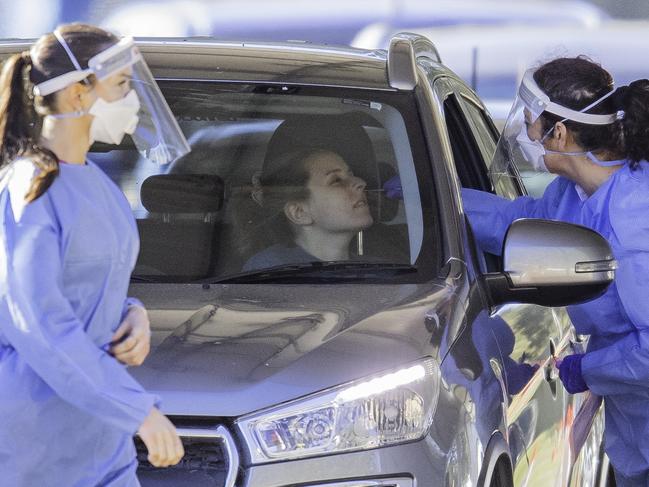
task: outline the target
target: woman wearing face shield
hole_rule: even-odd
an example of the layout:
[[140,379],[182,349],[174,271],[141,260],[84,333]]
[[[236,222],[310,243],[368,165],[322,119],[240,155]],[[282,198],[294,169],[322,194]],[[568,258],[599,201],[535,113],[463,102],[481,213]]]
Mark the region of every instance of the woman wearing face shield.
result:
[[590,335],[587,353],[565,356],[559,365],[560,377],[569,393],[588,391],[605,398],[605,449],[615,470],[618,486],[649,486],[649,407],[649,301],[646,296],[649,275],[649,165],[649,80],[640,80],[616,89],[608,72],[585,58],[562,58],[547,63],[526,75],[519,91],[519,96],[503,132],[492,167],[496,171],[520,155],[538,170],[555,173],[559,176],[549,185],[541,198],[520,197],[512,201],[487,193],[463,189],[464,206],[477,239],[483,250],[500,255],[504,235],[509,224],[516,219],[526,217],[553,219],[580,224],[596,230],[608,240],[618,263],[615,281],[601,298],[567,308],[578,334]]
[[[158,397],[145,391],[129,374],[124,365],[140,365],[149,351],[149,321],[142,303],[125,295],[139,246],[135,221],[121,191],[85,156],[94,140],[118,145],[126,132],[135,134],[141,114],[156,111],[150,107],[140,107],[140,96],[131,88],[135,78],[145,68],[136,48],[99,28],[72,23],[40,38],[29,52],[12,56],[5,62],[0,77],[0,323],[0,469],[2,486],[43,486],[138,485],[133,435],[137,433],[146,445],[152,465],[167,466],[179,462],[184,450],[173,425],[158,409]],[[154,134],[160,146],[170,135],[150,129],[161,126],[161,118],[148,119],[150,140]],[[158,100],[158,112],[167,107],[163,100]],[[171,134],[177,143],[183,136]]]

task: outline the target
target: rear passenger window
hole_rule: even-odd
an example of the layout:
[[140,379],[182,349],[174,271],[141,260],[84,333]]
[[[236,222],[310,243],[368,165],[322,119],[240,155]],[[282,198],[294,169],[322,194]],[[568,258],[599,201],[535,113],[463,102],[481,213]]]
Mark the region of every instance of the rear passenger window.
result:
[[[473,119],[469,122],[466,116],[469,112],[455,94],[449,94],[444,103],[444,112],[456,168],[462,187],[492,192],[511,198],[516,197],[516,189],[512,184],[511,178],[496,179],[495,183],[488,175],[487,168],[487,161],[491,161],[495,142],[490,142],[491,133],[489,126],[485,124],[485,120],[478,120],[479,124],[475,124]],[[480,254],[480,265],[483,271],[496,271],[499,267],[500,257],[486,253]]]
[[480,152],[483,163],[489,173],[489,177],[496,194],[509,199],[513,199],[521,194],[521,189],[516,174],[512,172],[515,168],[509,167],[506,173],[499,173],[493,170],[491,165],[496,147],[496,143],[498,136],[498,132],[493,123],[482,109],[474,104],[470,98],[460,97],[460,105],[472,129],[472,133],[475,139]]
[[457,97],[453,94],[448,96],[444,102],[444,112],[456,168],[462,187],[492,191],[492,187],[485,168],[485,161],[475,137],[461,109]]

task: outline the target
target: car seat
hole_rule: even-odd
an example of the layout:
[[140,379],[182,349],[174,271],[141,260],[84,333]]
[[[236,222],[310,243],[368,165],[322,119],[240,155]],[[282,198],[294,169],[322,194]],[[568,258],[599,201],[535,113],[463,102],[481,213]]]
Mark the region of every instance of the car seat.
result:
[[209,126],[199,130],[188,139],[192,152],[172,163],[167,174],[218,174],[224,182],[224,204],[219,216],[219,237],[214,250],[214,259],[210,274],[215,276],[238,272],[243,263],[241,249],[245,242],[240,230],[259,208],[251,198],[252,187],[251,176],[261,168],[266,147],[273,132],[280,122],[276,120],[250,120]]
[[224,188],[223,180],[215,175],[198,174],[186,175],[167,175],[152,175],[143,182],[141,190],[141,202],[149,213],[147,218],[138,219],[137,223],[141,241],[141,248],[134,274],[138,276],[167,276],[176,278],[197,279],[209,275],[217,259],[219,218],[219,212],[222,208]]

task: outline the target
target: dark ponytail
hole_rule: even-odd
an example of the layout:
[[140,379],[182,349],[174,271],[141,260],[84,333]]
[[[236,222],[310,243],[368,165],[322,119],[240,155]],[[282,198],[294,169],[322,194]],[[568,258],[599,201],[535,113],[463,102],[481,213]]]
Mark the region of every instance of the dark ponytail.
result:
[[0,77],[0,169],[5,167],[18,157],[29,157],[40,171],[34,179],[28,192],[25,196],[26,201],[30,202],[35,200],[47,190],[57,176],[59,171],[57,158],[51,151],[37,146],[37,139],[40,132],[40,119],[34,107],[33,86],[30,80],[32,64],[29,53],[25,53],[13,55],[5,62]]
[[629,86],[619,87],[613,97],[618,109],[625,111],[622,120],[622,133],[625,156],[629,159],[632,168],[637,167],[640,160],[649,160],[649,80],[645,79],[633,81]]

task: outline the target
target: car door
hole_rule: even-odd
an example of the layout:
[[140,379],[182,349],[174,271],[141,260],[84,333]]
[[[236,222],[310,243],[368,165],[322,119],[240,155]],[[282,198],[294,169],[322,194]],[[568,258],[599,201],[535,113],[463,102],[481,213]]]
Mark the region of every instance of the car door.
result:
[[[587,396],[585,393],[573,395],[567,393],[563,387],[558,383],[564,398],[564,411],[562,423],[563,427],[559,432],[557,445],[561,456],[561,485],[578,485],[589,486],[594,484],[599,460],[599,447],[602,440],[603,416],[600,411],[599,417],[595,420],[598,425],[588,438],[580,454],[574,451],[575,446],[571,441],[570,433],[573,423]],[[458,87],[461,93],[460,106],[469,123],[475,130],[476,143],[488,165],[493,153],[497,134],[490,119],[478,100]],[[582,353],[586,351],[587,337],[577,335],[565,307],[556,307],[550,309],[559,330],[558,341],[551,341],[554,357],[560,358],[572,353]],[[524,193],[527,187],[519,176],[515,167],[510,167],[511,174],[495,174],[490,170],[489,176],[496,193],[502,196],[510,198],[519,196]],[[558,371],[549,363],[546,371],[548,375],[547,379],[556,382]],[[548,308],[536,306],[547,313]]]
[[[513,345],[502,342],[500,371],[506,388],[506,420],[510,443],[523,443],[527,460],[516,462],[514,473],[514,485],[566,485],[569,468],[569,454],[566,422],[569,418],[568,397],[560,383],[552,360],[568,342],[569,325],[556,314],[562,312],[535,305],[513,303],[494,307],[488,317],[493,322],[504,323],[513,337]],[[511,200],[525,192],[513,168],[510,173],[489,174],[489,165],[496,146],[497,133],[478,99],[460,83],[450,78],[436,80],[435,88],[443,102],[448,132],[453,148],[456,170],[463,186],[493,192]],[[483,272],[496,271],[501,258],[476,250]],[[492,322],[491,329],[499,329]]]

